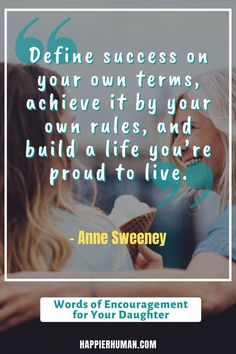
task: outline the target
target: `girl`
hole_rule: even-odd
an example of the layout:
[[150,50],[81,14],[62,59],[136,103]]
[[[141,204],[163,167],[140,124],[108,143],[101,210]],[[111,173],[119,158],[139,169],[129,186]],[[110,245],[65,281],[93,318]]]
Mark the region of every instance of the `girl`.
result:
[[[48,156],[47,158],[39,157],[27,159],[25,155],[26,140],[37,150],[39,146],[44,146],[50,149],[50,142],[62,140],[66,149],[68,145],[67,136],[56,132],[56,128],[51,135],[45,132],[45,123],[50,122],[54,126],[58,123],[72,123],[72,118],[68,112],[56,111],[26,110],[26,99],[33,98],[36,102],[43,98],[48,103],[51,93],[60,101],[63,90],[62,86],[53,87],[49,86],[49,76],[55,75],[59,78],[58,74],[35,65],[21,65],[8,65],[7,74],[8,101],[7,106],[7,128],[8,132],[7,167],[7,264],[8,273],[13,273],[25,270],[44,271],[67,271],[71,270],[84,271],[101,271],[132,270],[132,264],[126,247],[120,245],[116,247],[109,242],[105,245],[87,245],[73,246],[76,241],[72,242],[70,238],[77,239],[77,235],[80,230],[87,232],[110,232],[114,227],[107,217],[93,207],[86,206],[78,203],[74,195],[71,180],[64,181],[58,180],[53,188],[49,182],[50,167],[72,169],[72,160],[66,157],[61,158]],[[46,75],[46,86],[50,88],[50,92],[39,90],[37,85],[38,77]],[[3,274],[3,222],[1,228],[0,253],[0,270]],[[3,73],[4,67],[1,63],[0,70],[1,103],[3,101]],[[1,181],[1,195],[3,200],[3,175]],[[1,140],[3,149],[3,129]],[[3,109],[1,119],[3,127]],[[1,212],[3,219],[3,208]]]

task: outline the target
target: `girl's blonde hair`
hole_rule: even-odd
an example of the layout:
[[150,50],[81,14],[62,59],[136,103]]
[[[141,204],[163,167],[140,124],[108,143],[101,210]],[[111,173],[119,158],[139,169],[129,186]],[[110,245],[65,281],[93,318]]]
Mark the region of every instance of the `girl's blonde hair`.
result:
[[[45,133],[44,127],[46,122],[56,123],[60,121],[61,111],[30,111],[26,109],[26,100],[31,97],[37,102],[41,99],[45,99],[48,106],[50,93],[53,93],[55,98],[60,101],[63,90],[62,86],[53,87],[49,86],[49,77],[54,74],[60,82],[58,73],[34,65],[8,64],[7,75],[8,100],[7,105],[8,114],[7,119],[8,137],[7,185],[8,193],[7,214],[8,218],[7,223],[8,238],[7,247],[7,253],[8,273],[24,270],[49,270],[56,271],[62,268],[71,254],[71,245],[56,227],[52,212],[57,208],[77,214],[83,213],[76,207],[71,180],[65,181],[58,179],[57,184],[52,188],[49,183],[49,172],[51,167],[56,165],[60,169],[71,169],[71,162],[69,158],[57,159],[49,157],[45,158],[36,157],[28,160],[24,155],[26,139],[30,139],[32,145],[36,148],[42,145],[49,146],[52,140],[57,141],[63,138],[65,149],[68,144],[66,136],[59,134],[55,131],[49,135]],[[38,75],[45,75],[50,92],[39,92],[37,85]],[[3,223],[1,223],[0,254],[0,273],[3,272]],[[1,80],[0,87],[1,101],[3,104],[3,80],[4,66],[0,63],[0,74]],[[3,201],[4,190],[3,167],[3,159],[1,159],[1,167],[2,171],[0,189],[1,201]],[[2,129],[1,137],[2,151],[4,138]],[[0,115],[3,127],[3,107]],[[3,203],[1,209],[1,220],[3,220]]]
[[[191,89],[187,91],[178,98],[178,102],[183,96],[191,99],[195,99],[199,98],[202,99],[206,98],[210,99],[212,103],[209,107],[208,111],[199,110],[200,113],[211,120],[215,127],[219,130],[224,148],[223,163],[224,169],[218,184],[218,191],[220,199],[220,209],[223,210],[227,205],[229,198],[229,106],[229,69],[224,69],[217,71],[213,71],[202,75],[195,80],[200,84],[200,88],[196,90]],[[234,204],[236,201],[236,163],[235,159],[236,145],[236,69],[232,69],[232,156],[232,200]],[[185,195],[192,200],[197,199],[199,192],[185,185],[180,194]],[[174,136],[172,135],[169,142],[171,147],[174,142]],[[181,167],[178,160],[174,159],[173,161]]]

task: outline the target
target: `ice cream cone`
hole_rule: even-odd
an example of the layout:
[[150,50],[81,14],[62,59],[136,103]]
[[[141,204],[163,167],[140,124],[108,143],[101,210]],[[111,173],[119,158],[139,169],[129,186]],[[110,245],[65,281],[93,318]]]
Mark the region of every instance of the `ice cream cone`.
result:
[[[157,212],[157,208],[150,208],[150,211],[148,212],[133,218],[119,227],[122,232],[130,233],[132,232],[139,233],[143,233],[148,232],[150,228],[154,218]],[[136,258],[138,254],[138,246],[137,244],[133,245],[129,244],[128,247],[129,252],[133,261],[135,261]]]

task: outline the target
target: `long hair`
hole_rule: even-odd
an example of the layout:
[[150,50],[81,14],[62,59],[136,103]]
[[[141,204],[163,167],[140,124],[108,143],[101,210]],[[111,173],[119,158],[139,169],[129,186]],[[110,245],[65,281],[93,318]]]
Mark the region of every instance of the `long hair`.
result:
[[[55,98],[60,101],[63,90],[61,86],[53,87],[49,86],[49,76],[54,75],[60,78],[57,73],[40,67],[36,65],[8,64],[7,69],[7,128],[8,132],[7,171],[7,189],[8,193],[7,214],[7,229],[8,233],[7,252],[8,272],[16,272],[22,270],[48,270],[57,271],[63,267],[71,253],[71,245],[56,227],[52,214],[52,208],[58,208],[69,211],[73,211],[75,203],[72,193],[72,184],[70,178],[66,182],[59,179],[54,187],[50,186],[49,179],[50,167],[55,166],[60,169],[71,169],[71,160],[67,158],[36,157],[31,159],[25,159],[25,148],[26,140],[30,139],[32,145],[36,148],[42,145],[50,146],[51,140],[57,141],[63,138],[65,147],[69,144],[65,135],[60,135],[55,131],[49,135],[45,133],[44,127],[46,122],[56,123],[60,121],[61,111],[45,111],[39,110],[29,111],[26,107],[27,98],[32,98],[37,102],[41,99],[45,99],[48,104],[50,93],[53,93]],[[45,75],[49,90],[42,92],[38,90],[37,81],[39,75]],[[3,222],[1,228],[0,251],[0,272],[3,272]],[[4,66],[0,63],[0,93],[2,104],[4,99],[3,88]],[[3,173],[1,173],[0,189],[1,201],[3,201],[4,188]],[[4,136],[2,130],[1,143],[3,149]],[[3,128],[3,108],[0,115]],[[1,217],[3,221],[3,210],[1,206]],[[1,159],[1,167],[3,172],[3,163]]]
[[[217,186],[218,192],[220,199],[220,210],[223,210],[227,205],[229,198],[229,171],[229,150],[229,78],[228,69],[221,69],[223,70],[213,71],[202,75],[195,80],[200,84],[199,90],[188,90],[178,98],[178,102],[183,96],[192,99],[200,98],[201,99],[206,98],[210,99],[212,103],[209,107],[208,111],[199,110],[199,112],[212,121],[213,125],[218,129],[224,147],[223,162],[223,170]],[[234,204],[236,201],[236,161],[235,157],[236,147],[236,71],[235,67],[232,71],[232,156],[232,200]],[[190,199],[195,200],[200,192],[184,185],[180,195],[185,195]],[[172,159],[183,171],[183,166],[178,159],[174,158]],[[172,146],[174,142],[174,137],[170,135],[169,145]]]

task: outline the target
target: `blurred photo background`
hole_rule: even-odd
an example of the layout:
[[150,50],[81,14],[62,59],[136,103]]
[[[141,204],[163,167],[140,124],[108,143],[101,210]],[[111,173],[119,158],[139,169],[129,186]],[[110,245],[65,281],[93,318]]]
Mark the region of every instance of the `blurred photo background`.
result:
[[[67,17],[72,19],[58,32],[58,36],[69,37],[77,44],[78,51],[84,52],[93,51],[97,63],[93,65],[50,65],[50,69],[56,70],[62,75],[81,75],[84,79],[78,89],[72,87],[67,91],[71,97],[80,98],[91,98],[98,97],[105,103],[99,113],[76,111],[75,120],[80,122],[83,133],[77,137],[80,149],[89,144],[95,146],[97,153],[96,159],[79,156],[79,160],[85,165],[97,168],[102,161],[107,162],[108,176],[106,183],[97,183],[98,193],[97,206],[109,213],[113,207],[115,199],[121,194],[131,194],[151,206],[155,207],[169,195],[172,191],[159,189],[155,184],[145,181],[143,172],[144,168],[145,154],[138,159],[130,157],[125,160],[116,158],[108,160],[104,159],[104,143],[108,135],[97,134],[91,139],[86,133],[92,121],[104,122],[113,120],[115,115],[119,115],[121,121],[142,122],[148,130],[148,139],[143,139],[139,136],[128,137],[133,143],[137,143],[143,152],[151,144],[161,144],[159,136],[155,130],[157,122],[165,119],[165,105],[168,98],[177,97],[185,88],[174,89],[169,87],[159,88],[158,85],[154,88],[145,87],[139,90],[136,83],[135,76],[141,69],[148,75],[190,75],[194,77],[209,71],[227,67],[229,62],[229,21],[227,12],[95,12],[77,12],[71,11],[46,13],[35,11],[29,12],[10,12],[8,16],[7,37],[9,43],[7,55],[8,62],[17,62],[14,46],[17,36],[24,26],[34,18],[39,16],[39,21],[29,29],[27,35],[39,38],[46,45],[49,35],[55,27]],[[178,201],[174,199],[167,205],[157,211],[157,215],[152,226],[152,231],[168,232],[167,242],[164,248],[156,247],[156,251],[162,253],[165,266],[183,268],[189,263],[193,250],[198,242],[203,239],[218,211],[218,197],[212,191],[196,211],[190,211],[185,200]],[[105,65],[101,62],[104,51],[115,52],[142,52],[147,53],[151,51],[169,53],[173,51],[178,54],[178,63],[174,65],[168,64],[139,64]],[[107,89],[101,85],[97,88],[91,88],[87,79],[93,75],[126,75],[128,84],[126,88],[116,87]],[[142,112],[135,112],[135,92],[140,92],[143,98],[157,98],[159,103],[158,114],[154,117],[149,115],[146,110]],[[113,172],[114,165],[121,163],[137,171],[135,180],[119,182]],[[128,98],[128,102],[124,112],[112,112],[109,108],[108,98],[112,92],[118,97],[123,91]],[[209,64],[185,64],[184,57],[187,52],[208,52]],[[132,3],[134,7],[155,7],[158,3],[154,1],[137,1]],[[73,1],[70,7],[96,7],[97,2],[87,2]],[[104,7],[114,8],[123,4],[127,6],[127,2],[121,1],[104,1]],[[20,7],[19,1],[12,1],[10,6],[7,2],[6,7]],[[109,139],[123,140],[125,135],[115,136],[109,135]],[[84,198],[89,200],[92,186],[88,184],[87,193]],[[224,6],[229,7],[234,5],[236,1],[225,1]],[[191,8],[191,1],[184,1],[182,7]],[[40,1],[40,9],[47,6],[47,1]],[[166,7],[174,7],[172,2],[165,1]],[[63,7],[63,2],[57,1],[57,7]],[[30,0],[28,8],[34,7]],[[0,61],[4,60],[2,49]],[[1,37],[1,47],[3,47],[3,37]],[[236,64],[234,56],[233,67]],[[78,188],[76,181],[74,187]],[[197,6],[202,6],[200,1]]]

